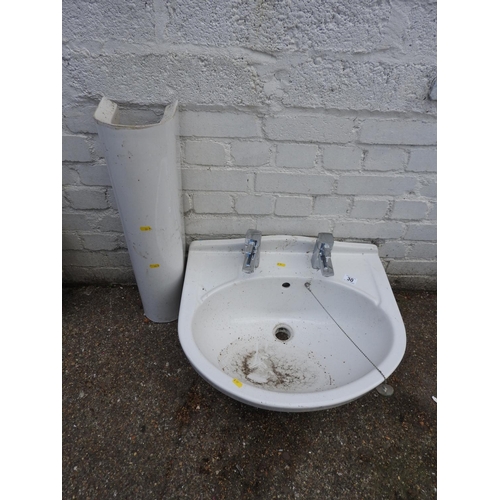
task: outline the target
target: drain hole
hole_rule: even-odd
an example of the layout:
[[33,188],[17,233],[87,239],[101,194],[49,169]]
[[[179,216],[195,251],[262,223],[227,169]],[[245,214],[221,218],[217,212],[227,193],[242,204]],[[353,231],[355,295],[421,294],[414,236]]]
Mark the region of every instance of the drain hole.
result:
[[290,339],[291,337],[291,332],[288,328],[281,326],[282,327],[278,327],[275,331],[274,334],[277,339],[281,341],[286,341]]
[[290,283],[286,282],[282,284],[282,287],[286,288],[290,287]]

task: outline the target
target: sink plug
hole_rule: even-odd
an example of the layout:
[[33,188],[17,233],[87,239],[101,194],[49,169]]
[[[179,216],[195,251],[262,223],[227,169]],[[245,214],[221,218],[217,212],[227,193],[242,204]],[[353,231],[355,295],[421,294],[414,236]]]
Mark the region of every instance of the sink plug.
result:
[[385,396],[392,396],[394,392],[394,391],[393,387],[388,384],[384,383],[383,383],[376,387],[377,392],[382,395]]

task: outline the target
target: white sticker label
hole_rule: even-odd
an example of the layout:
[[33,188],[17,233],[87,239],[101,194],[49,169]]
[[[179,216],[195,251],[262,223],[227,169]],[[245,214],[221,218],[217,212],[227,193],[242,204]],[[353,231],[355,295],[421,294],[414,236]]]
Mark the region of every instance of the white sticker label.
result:
[[343,278],[343,280],[347,282],[352,284],[356,284],[357,280],[357,278],[350,276],[346,274],[345,274]]

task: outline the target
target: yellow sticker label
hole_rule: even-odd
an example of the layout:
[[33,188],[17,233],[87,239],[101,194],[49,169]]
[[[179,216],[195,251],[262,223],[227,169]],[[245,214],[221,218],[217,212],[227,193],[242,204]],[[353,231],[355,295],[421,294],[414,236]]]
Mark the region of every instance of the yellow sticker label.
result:
[[235,378],[232,380],[235,385],[239,388],[240,388],[244,385],[237,379]]
[[284,263],[279,262],[278,261],[277,266],[281,267],[285,267],[287,265]]
[[150,231],[152,228],[149,226],[140,226],[140,230],[143,231]]
[[156,263],[152,264],[150,264],[149,267],[152,268],[156,268],[160,267],[160,264]]

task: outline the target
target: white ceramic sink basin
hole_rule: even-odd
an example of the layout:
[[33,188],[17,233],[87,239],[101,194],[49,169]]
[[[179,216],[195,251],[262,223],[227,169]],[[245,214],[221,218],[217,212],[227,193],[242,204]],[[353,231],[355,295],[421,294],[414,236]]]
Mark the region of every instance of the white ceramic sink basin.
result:
[[279,411],[312,411],[334,407],[356,399],[384,382],[400,363],[406,347],[405,328],[375,245],[336,242],[331,253],[335,276],[325,277],[310,264],[316,238],[284,236],[263,236],[260,249],[260,264],[251,275],[242,272],[244,239],[199,241],[191,243],[181,302],[178,328],[181,345],[190,362],[200,375],[224,394],[252,406]]

